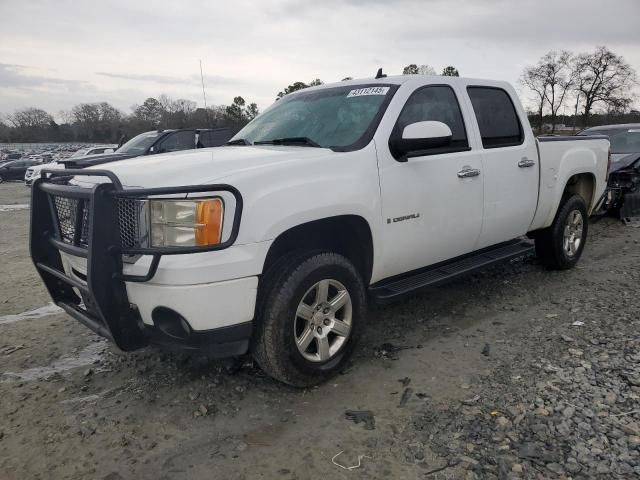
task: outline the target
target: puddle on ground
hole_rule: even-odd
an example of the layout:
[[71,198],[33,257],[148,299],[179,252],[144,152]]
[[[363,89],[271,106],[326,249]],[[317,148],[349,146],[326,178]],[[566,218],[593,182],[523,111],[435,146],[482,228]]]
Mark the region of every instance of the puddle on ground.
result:
[[21,210],[26,210],[30,208],[29,204],[11,204],[7,205],[0,205],[0,212],[5,212]]
[[92,343],[76,354],[63,357],[44,367],[36,367],[24,370],[20,372],[3,372],[0,383],[6,383],[16,381],[32,381],[44,379],[56,374],[60,374],[78,368],[90,366],[102,358],[107,346],[107,341],[98,342]]
[[0,325],[5,324],[16,322],[22,320],[31,319],[58,314],[64,311],[53,303],[51,303],[45,306],[19,314],[13,314],[2,316],[0,316]]

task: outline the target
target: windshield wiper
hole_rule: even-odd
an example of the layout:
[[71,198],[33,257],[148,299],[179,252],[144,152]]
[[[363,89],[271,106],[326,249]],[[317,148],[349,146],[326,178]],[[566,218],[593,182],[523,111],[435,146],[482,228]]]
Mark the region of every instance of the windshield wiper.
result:
[[322,148],[321,146],[309,138],[307,137],[286,137],[284,138],[279,138],[271,140],[263,141],[258,141],[254,142],[254,145],[269,145],[267,144],[276,145],[296,145],[307,146],[311,147]]
[[244,139],[240,138],[242,139],[237,139],[229,141],[224,144],[225,146],[242,145],[251,145],[251,143],[245,139]]

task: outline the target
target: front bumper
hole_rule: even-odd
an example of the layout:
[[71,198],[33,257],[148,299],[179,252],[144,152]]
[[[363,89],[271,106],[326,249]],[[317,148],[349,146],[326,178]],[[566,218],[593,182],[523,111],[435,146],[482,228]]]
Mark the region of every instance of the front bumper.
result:
[[[152,342],[186,350],[204,350],[217,356],[236,355],[246,352],[251,332],[251,322],[257,287],[257,276],[232,281],[186,286],[164,286],[151,284],[162,256],[196,253],[225,249],[232,245],[237,236],[242,208],[242,199],[238,191],[227,185],[192,186],[161,189],[140,189],[124,190],[113,173],[106,171],[66,171],[47,171],[33,184],[32,197],[30,246],[32,259],[53,300],[70,315],[97,333],[111,340],[121,349],[127,351],[138,349]],[[231,232],[227,240],[217,245],[204,247],[139,248],[122,246],[118,213],[119,200],[180,193],[229,191],[235,198],[235,211]],[[124,273],[123,255],[151,256],[147,271],[140,274]],[[213,314],[233,317],[233,322],[214,329],[198,329],[197,319]],[[67,184],[67,180],[74,175],[109,177],[112,183],[100,183],[87,188]],[[66,212],[63,226],[56,200],[60,197],[73,202]],[[75,271],[66,260],[79,259],[86,267]],[[229,299],[235,299],[244,309],[240,311],[229,306]],[[68,227],[70,221],[75,223],[75,229],[69,235]],[[134,296],[139,305],[133,302]]]

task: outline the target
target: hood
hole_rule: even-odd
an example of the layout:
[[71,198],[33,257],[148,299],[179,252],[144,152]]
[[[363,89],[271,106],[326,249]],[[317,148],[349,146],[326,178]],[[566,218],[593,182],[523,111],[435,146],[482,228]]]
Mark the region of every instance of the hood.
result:
[[[226,146],[139,157],[124,161],[118,161],[97,169],[111,170],[119,178],[123,186],[148,188],[193,185],[213,183],[236,173],[282,165],[291,162],[297,162],[340,154],[324,148],[289,146]],[[83,177],[80,182],[89,181],[87,177]]]
[[612,154],[611,157],[612,161],[610,171],[610,173],[629,167],[637,163],[640,159],[640,151],[635,153],[627,154],[628,153],[620,154]]
[[137,155],[113,152],[113,153],[100,154],[74,158],[69,158],[59,161],[59,163],[64,164],[66,169],[77,168],[85,168],[90,166],[97,165],[124,159],[135,157]]

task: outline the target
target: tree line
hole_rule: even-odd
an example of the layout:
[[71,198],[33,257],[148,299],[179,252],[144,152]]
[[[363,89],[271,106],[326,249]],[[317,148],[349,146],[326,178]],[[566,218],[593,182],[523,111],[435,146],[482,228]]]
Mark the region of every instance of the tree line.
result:
[[[150,97],[140,104],[133,105],[129,114],[124,113],[107,102],[83,103],[73,106],[70,110],[59,112],[58,117],[63,121],[57,122],[51,114],[43,109],[32,107],[17,110],[13,113],[0,118],[0,143],[39,142],[75,142],[118,143],[123,137],[130,138],[144,131],[157,129],[200,128],[229,128],[236,132],[257,115],[259,111],[256,103],[247,103],[242,96],[235,97],[230,105],[221,105],[204,108],[198,107],[195,101],[184,99],[173,99],[163,94],[156,98]],[[324,84],[322,80],[317,78],[308,82],[296,81],[286,87],[277,94],[277,100],[290,93],[306,88]],[[403,74],[423,74],[436,75],[435,69],[428,65],[410,64],[403,69]],[[458,70],[451,66],[443,68],[442,75],[459,76]],[[346,76],[342,81],[353,79]]]
[[[301,81],[297,81],[289,85],[277,94],[277,99],[281,98],[286,95],[302,89],[314,86],[323,85],[324,83],[321,79],[317,78],[307,83]],[[409,64],[403,68],[403,75],[417,74],[430,75],[437,75],[436,71],[432,66],[425,64],[420,65],[414,64]],[[447,66],[442,71],[441,76],[452,76],[459,77],[459,72],[454,66]],[[347,76],[340,81],[345,81],[352,80],[354,77]]]
[[585,127],[603,123],[626,117],[631,121],[640,119],[638,112],[631,112],[631,107],[635,97],[632,89],[637,85],[636,71],[621,57],[602,45],[591,52],[575,54],[569,51],[551,51],[546,54],[534,65],[526,66],[519,81],[531,94],[537,110],[530,114],[533,123],[541,134],[547,121],[551,133],[555,132],[560,119],[560,112],[570,108],[573,115],[563,115],[564,122],[571,121],[574,129],[579,125]]
[[[106,102],[82,103],[58,114],[62,121],[58,123],[50,113],[35,107],[20,109],[0,119],[0,142],[77,142],[118,143],[123,136],[130,138],[144,131],[156,129],[197,128],[228,128],[237,131],[259,114],[257,103],[247,103],[242,96],[235,97],[230,105],[219,105],[201,108],[194,101],[180,98],[175,100],[163,94],[156,98],[150,97],[140,104],[133,105],[128,115]],[[544,124],[549,124],[551,133],[561,121],[577,127],[579,116],[581,127],[622,119],[639,122],[640,113],[630,110],[634,97],[632,89],[638,83],[635,71],[624,59],[604,47],[597,47],[594,52],[574,54],[567,51],[550,51],[534,65],[526,67],[518,81],[533,95],[536,111],[529,114],[530,122],[542,133]],[[318,77],[308,82],[296,81],[277,93],[277,100],[290,93],[325,83]],[[422,74],[437,75],[435,68],[427,64],[409,64],[403,68],[402,75]],[[460,76],[458,68],[446,65],[441,72],[442,76]],[[572,106],[573,115],[566,115],[566,106]],[[345,76],[344,81],[353,79]]]
[[200,109],[195,101],[184,99],[173,99],[163,94],[156,98],[150,97],[140,104],[132,105],[130,114],[125,114],[107,102],[83,103],[74,106],[68,111],[60,112],[61,122],[57,122],[51,114],[42,109],[33,107],[20,109],[0,120],[0,142],[5,143],[36,142],[72,142],[117,143],[123,138],[130,138],[142,132],[157,129],[201,128],[218,128],[225,127],[237,131],[259,113],[257,103],[247,103],[242,96],[235,97],[230,105],[219,105]]

